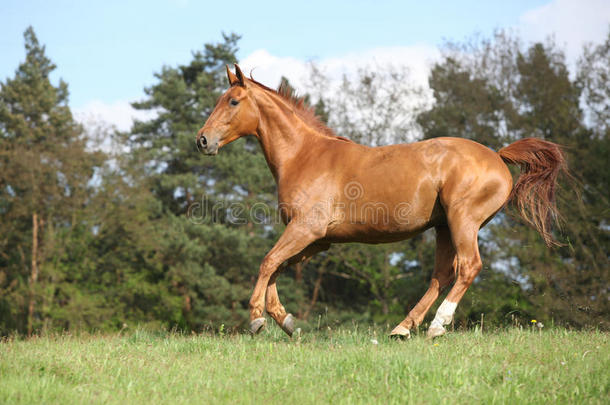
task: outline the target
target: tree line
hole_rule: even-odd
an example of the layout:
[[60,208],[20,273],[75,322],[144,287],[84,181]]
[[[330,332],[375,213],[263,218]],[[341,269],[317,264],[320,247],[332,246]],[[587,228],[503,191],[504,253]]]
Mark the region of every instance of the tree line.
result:
[[[0,335],[65,330],[113,331],[138,325],[198,332],[217,327],[239,330],[247,324],[247,305],[260,262],[284,228],[276,219],[276,187],[256,140],[249,136],[225,147],[215,160],[198,154],[193,139],[226,87],[225,64],[235,63],[240,37],[231,33],[193,53],[189,64],[160,68],[142,100],[133,104],[137,110],[153,112],[150,119],[136,121],[129,132],[83,127],[74,118],[68,104],[68,85],[62,79],[54,85],[49,76],[56,68],[30,26],[24,33],[26,57],[13,76],[0,84]],[[479,233],[484,269],[457,310],[456,325],[468,327],[485,315],[485,321],[499,326],[539,319],[574,327],[609,327],[609,222],[610,34],[602,44],[587,45],[571,71],[561,48],[552,42],[527,44],[511,33],[499,31],[490,38],[445,44],[429,75],[432,103],[412,104],[413,95],[423,92],[410,82],[407,70],[388,66],[360,70],[355,76],[345,76],[337,91],[324,91],[328,79],[319,67],[313,66],[305,100],[315,106],[318,115],[339,134],[358,142],[377,145],[443,136],[468,137],[496,150],[520,138],[535,136],[564,145],[572,178],[563,179],[558,199],[563,227],[554,231],[562,245],[549,251],[538,234],[521,222],[510,205]],[[386,245],[343,244],[289,270],[279,280],[279,289],[288,310],[310,325],[369,322],[393,324],[400,321],[425,291],[434,263],[434,231],[429,231],[413,239]],[[108,141],[114,146],[110,151],[98,146]]]

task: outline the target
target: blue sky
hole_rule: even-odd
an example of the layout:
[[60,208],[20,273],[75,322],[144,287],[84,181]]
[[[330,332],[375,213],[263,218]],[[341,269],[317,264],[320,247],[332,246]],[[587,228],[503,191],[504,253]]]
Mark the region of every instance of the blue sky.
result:
[[[527,39],[536,40],[553,33],[567,48],[580,46],[570,43],[587,40],[601,40],[610,21],[610,0],[573,1],[569,0],[451,1],[331,1],[204,1],[178,0],[146,1],[53,1],[3,0],[0,6],[0,81],[12,75],[18,64],[24,59],[23,32],[28,25],[32,25],[51,58],[58,66],[55,77],[62,77],[69,84],[72,108],[79,109],[137,100],[143,97],[143,88],[155,82],[153,75],[164,65],[175,65],[190,61],[192,50],[201,49],[203,44],[220,40],[222,31],[241,34],[239,58],[260,66],[274,65],[273,69],[288,69],[296,63],[313,60],[358,60],[375,57],[375,50],[384,49],[399,52],[410,49],[434,49],[446,39],[461,40],[476,33],[488,35],[496,28],[516,28]],[[576,18],[575,28],[562,28],[566,18]],[[279,72],[266,74],[263,68],[262,78],[275,78]],[[432,51],[418,54],[432,55]]]

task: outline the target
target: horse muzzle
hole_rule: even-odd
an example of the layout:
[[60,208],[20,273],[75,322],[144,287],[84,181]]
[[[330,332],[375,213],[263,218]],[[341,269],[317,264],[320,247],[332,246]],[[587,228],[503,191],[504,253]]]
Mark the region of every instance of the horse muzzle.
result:
[[204,134],[200,134],[196,141],[197,149],[206,155],[215,155],[218,153],[219,145],[219,140],[212,140]]

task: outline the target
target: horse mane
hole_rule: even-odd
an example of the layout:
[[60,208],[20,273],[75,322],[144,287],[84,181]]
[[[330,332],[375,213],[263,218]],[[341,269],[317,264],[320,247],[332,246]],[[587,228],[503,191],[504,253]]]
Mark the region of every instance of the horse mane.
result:
[[248,80],[263,89],[272,92],[288,103],[293,107],[296,114],[306,123],[320,133],[326,136],[345,141],[353,142],[347,138],[341,136],[337,136],[334,131],[322,122],[315,112],[315,108],[306,103],[304,97],[297,96],[295,90],[288,85],[285,81],[281,82],[277,90],[271,88],[255,80],[251,76]]

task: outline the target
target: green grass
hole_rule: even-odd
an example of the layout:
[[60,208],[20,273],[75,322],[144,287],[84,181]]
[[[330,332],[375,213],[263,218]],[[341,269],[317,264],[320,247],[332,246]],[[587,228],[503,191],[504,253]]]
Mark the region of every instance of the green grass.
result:
[[431,342],[420,335],[408,341],[390,341],[381,330],[356,328],[313,332],[291,340],[274,326],[259,336],[186,335],[137,331],[127,335],[50,336],[25,340],[11,339],[0,343],[0,403],[85,403],[367,403],[463,403],[609,403],[610,385],[610,352],[607,333],[595,331],[579,332],[554,329],[541,332],[515,329],[482,334],[478,332],[454,332]]

